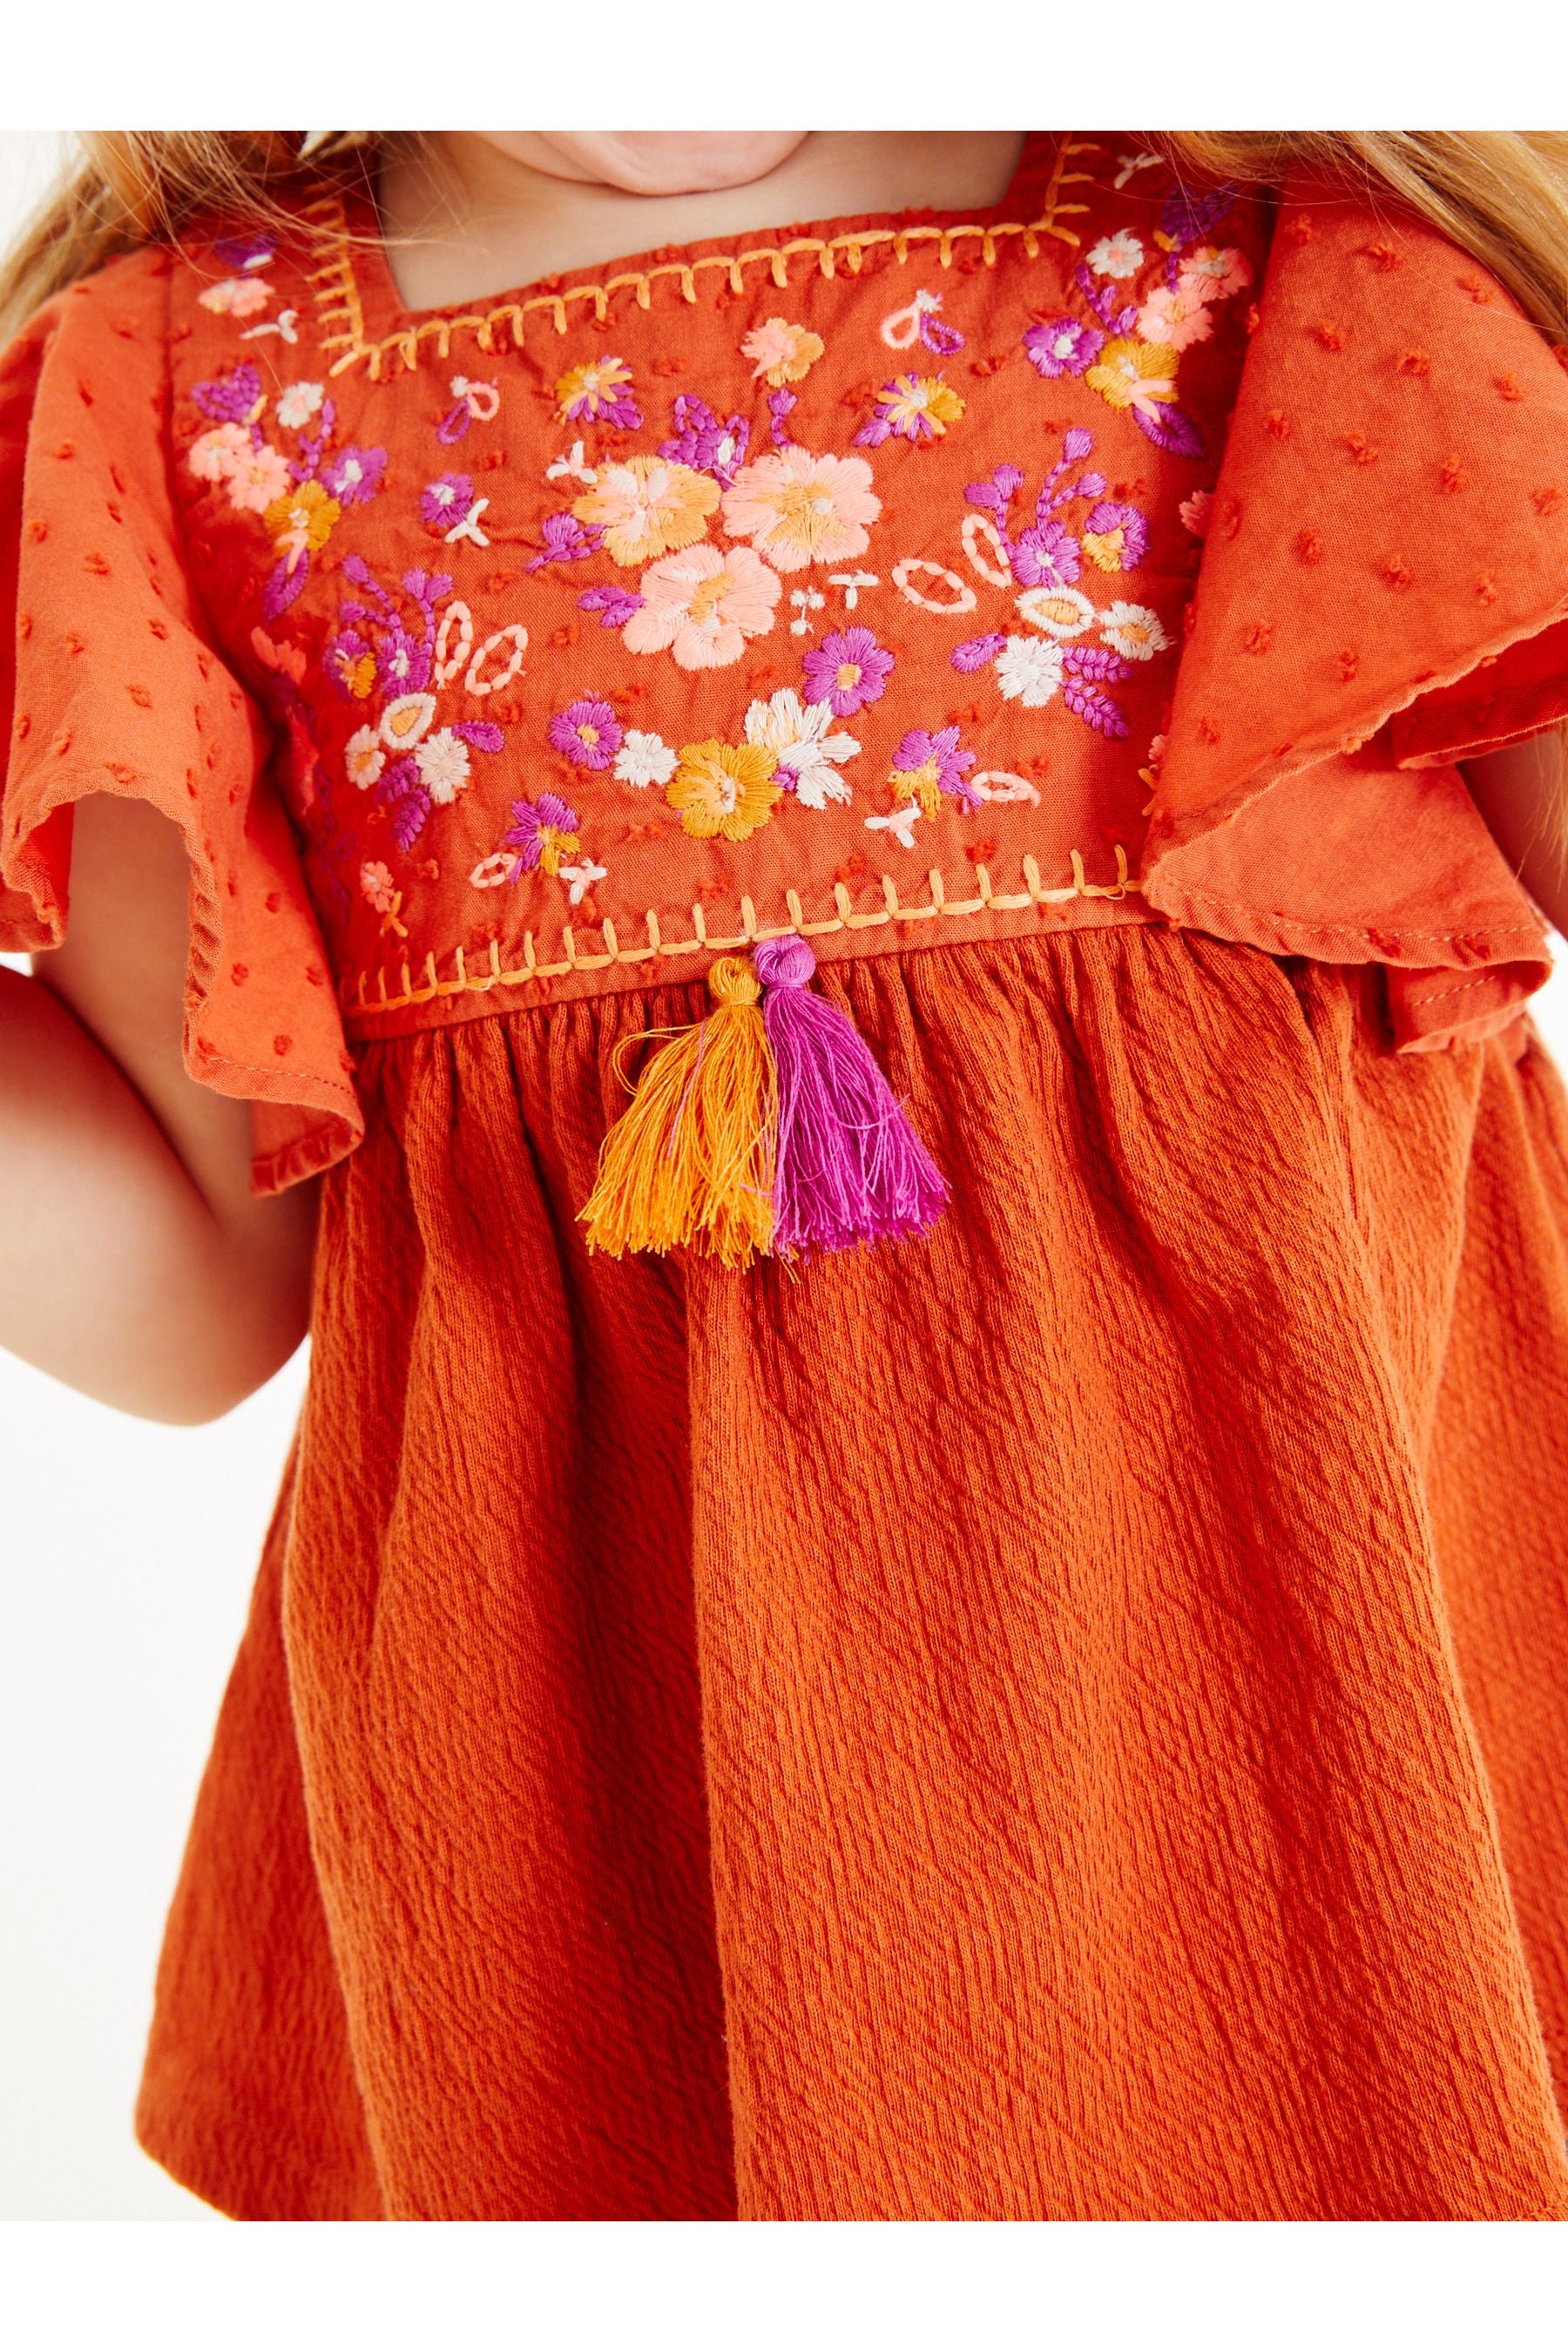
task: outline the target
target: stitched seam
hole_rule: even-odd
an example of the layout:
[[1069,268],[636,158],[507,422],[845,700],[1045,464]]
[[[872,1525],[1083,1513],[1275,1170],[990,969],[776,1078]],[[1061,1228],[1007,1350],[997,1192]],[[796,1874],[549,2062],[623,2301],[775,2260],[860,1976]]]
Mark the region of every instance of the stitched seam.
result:
[[[1402,940],[1415,942],[1450,940],[1457,935],[1452,929],[1426,933],[1409,931],[1396,925],[1336,925],[1280,909],[1247,907],[1178,883],[1171,886],[1172,895],[1242,920],[1271,919],[1289,923],[1298,931],[1309,930],[1332,937],[1373,941],[1384,929],[1396,932]],[[1528,939],[1538,940],[1542,936],[1537,925],[1521,925],[1487,931],[1489,940]]]
[[722,954],[783,936],[814,937],[942,918],[971,919],[984,912],[1015,912],[1091,897],[1121,901],[1142,887],[1128,873],[1125,851],[1117,845],[1117,882],[1102,886],[1087,881],[1080,852],[1069,852],[1073,880],[1070,886],[1046,889],[1035,857],[1023,857],[1024,893],[996,894],[984,866],[975,866],[976,896],[949,902],[941,873],[933,868],[926,876],[931,901],[924,906],[903,905],[891,874],[881,876],[884,906],[872,911],[854,912],[849,891],[842,882],[834,886],[835,916],[819,921],[807,921],[797,890],[784,893],[791,920],[782,925],[760,925],[752,898],[743,894],[740,901],[742,929],[733,937],[710,934],[700,903],[691,908],[692,939],[666,940],[657,910],[649,909],[644,919],[647,944],[623,948],[612,919],[602,922],[603,952],[580,952],[572,926],[563,927],[563,961],[539,962],[532,931],[524,934],[522,965],[503,971],[499,942],[492,940],[485,965],[472,971],[461,945],[450,952],[454,976],[440,979],[435,951],[427,952],[417,984],[405,960],[398,975],[401,993],[389,993],[385,966],[343,982],[339,998],[347,1014],[378,1015],[446,997],[697,953]]
[[435,341],[440,360],[448,358],[454,333],[472,332],[486,353],[495,349],[496,328],[506,326],[514,350],[524,349],[524,323],[533,312],[551,312],[557,335],[568,332],[567,305],[591,302],[596,322],[606,322],[610,295],[631,288],[639,309],[650,308],[652,285],[659,278],[677,278],[683,300],[695,304],[699,274],[722,271],[731,292],[745,291],[744,268],[767,261],[775,287],[788,288],[790,257],[811,255],[820,276],[832,279],[842,254],[851,275],[858,275],[867,248],[890,244],[899,265],[907,264],[911,247],[936,244],[939,266],[951,268],[958,242],[979,237],[984,267],[996,266],[998,241],[1021,236],[1027,258],[1037,258],[1043,236],[1077,248],[1081,239],[1062,219],[1089,211],[1088,204],[1062,201],[1065,187],[1091,181],[1093,174],[1065,170],[1069,155],[1098,152],[1097,142],[1066,141],[1058,152],[1041,215],[1035,222],[849,231],[831,239],[794,238],[784,244],[656,265],[647,272],[628,272],[479,312],[424,320],[374,344],[367,341],[346,213],[341,196],[324,196],[301,208],[329,235],[334,249],[331,260],[305,275],[315,302],[321,351],[339,352],[329,372],[334,377],[365,361],[373,380],[380,379],[384,356],[395,353],[411,371],[420,364],[422,342]]

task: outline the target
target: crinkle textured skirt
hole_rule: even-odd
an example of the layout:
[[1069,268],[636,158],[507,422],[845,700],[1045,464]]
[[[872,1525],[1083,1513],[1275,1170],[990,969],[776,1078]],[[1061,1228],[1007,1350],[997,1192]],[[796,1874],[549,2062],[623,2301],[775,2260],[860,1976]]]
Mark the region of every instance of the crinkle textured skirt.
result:
[[325,1183],[310,1396],[171,1916],[138,2126],[153,2155],[227,2211],[276,2218],[1568,2218],[1561,2095],[1568,2057],[1568,1128],[1561,1083],[1526,1022],[1489,1044],[1407,1057],[1385,1050],[1377,973],[1277,959],[1180,929],[1129,928],[872,958],[826,970],[954,1183],[952,1209],[928,1240],[796,1266],[589,1259],[574,1220],[619,1092],[616,1045],[700,1012],[698,988],[500,1013],[363,1050],[367,1140]]

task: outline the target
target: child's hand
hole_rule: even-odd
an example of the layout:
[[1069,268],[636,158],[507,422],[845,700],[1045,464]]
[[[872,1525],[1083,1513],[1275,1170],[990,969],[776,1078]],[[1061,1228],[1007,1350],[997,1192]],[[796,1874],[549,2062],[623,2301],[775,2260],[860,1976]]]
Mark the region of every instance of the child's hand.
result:
[[182,1055],[188,892],[187,861],[174,827],[142,803],[96,796],[75,809],[68,943],[36,959],[33,980],[0,969],[0,1344],[85,1393],[159,1421],[196,1422],[219,1416],[268,1379],[290,1354],[306,1330],[316,1188],[312,1184],[262,1199],[251,1193],[249,1105],[216,1094],[186,1075]]

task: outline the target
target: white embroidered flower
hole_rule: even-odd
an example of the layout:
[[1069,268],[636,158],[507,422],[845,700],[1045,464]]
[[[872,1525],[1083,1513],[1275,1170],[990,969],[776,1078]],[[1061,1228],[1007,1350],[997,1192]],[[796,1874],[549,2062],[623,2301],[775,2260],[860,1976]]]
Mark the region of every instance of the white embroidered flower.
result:
[[276,415],[279,424],[289,430],[302,428],[322,405],[325,388],[319,383],[300,381],[287,386],[278,398]]
[[421,783],[435,803],[448,805],[467,785],[470,775],[468,745],[450,729],[444,729],[422,741],[414,754]]
[[804,705],[795,690],[784,688],[766,701],[754,701],[747,711],[744,729],[746,741],[770,750],[780,768],[795,777],[795,795],[803,805],[820,811],[831,801],[849,803],[852,790],[837,772],[837,764],[858,753],[861,745],[851,734],[830,732],[836,716],[827,701]]
[[1109,644],[1126,659],[1142,661],[1169,647],[1173,640],[1154,612],[1147,607],[1120,600],[1105,609],[1100,616],[1102,634]]
[[910,801],[887,813],[866,818],[867,829],[889,831],[904,849],[913,849],[915,845],[914,829],[923,812],[918,801]]
[[1016,600],[1016,608],[1026,622],[1053,637],[1065,640],[1079,636],[1094,623],[1096,615],[1092,603],[1082,592],[1068,587],[1037,587],[1020,593]]
[[1000,690],[1005,698],[1020,700],[1026,708],[1039,708],[1051,701],[1060,688],[1064,659],[1058,646],[1046,639],[1009,636],[994,665]]
[[[408,751],[424,738],[434,722],[437,712],[435,698],[427,693],[412,693],[397,697],[385,707],[380,721],[381,740],[395,751]],[[407,662],[404,659],[405,675]]]
[[678,764],[677,753],[656,734],[628,729],[614,763],[614,773],[618,780],[635,788],[662,787],[668,782]]
[[376,782],[384,769],[385,758],[377,731],[368,726],[360,728],[347,741],[344,755],[345,772],[350,781],[362,791],[367,790]]
[[1140,239],[1129,229],[1100,240],[1087,257],[1089,267],[1098,274],[1120,279],[1132,276],[1143,263],[1144,249]]
[[590,858],[585,858],[577,865],[559,866],[557,877],[568,884],[569,903],[574,907],[580,905],[587,892],[598,882],[606,877],[607,868],[596,864]]

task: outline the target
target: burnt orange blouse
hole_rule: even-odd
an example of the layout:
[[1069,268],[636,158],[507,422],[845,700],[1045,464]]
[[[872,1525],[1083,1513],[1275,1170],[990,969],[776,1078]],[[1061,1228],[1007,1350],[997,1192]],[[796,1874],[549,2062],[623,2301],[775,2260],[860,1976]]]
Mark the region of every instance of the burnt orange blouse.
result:
[[[1522,1008],[1548,969],[1543,925],[1479,821],[1454,761],[1568,713],[1568,376],[1505,291],[1424,226],[1305,184],[1277,203],[1175,179],[1131,137],[1038,134],[992,213],[835,220],[638,256],[463,311],[405,312],[365,207],[312,184],[287,238],[239,223],[115,262],[34,320],[0,374],[5,597],[16,618],[0,866],[5,944],[57,941],[68,917],[72,803],[100,790],[144,797],[179,824],[192,859],[189,1067],[252,1106],[261,1187],[325,1170],[308,1402],[171,1918],[138,2127],[161,2160],[228,2211],[279,2218],[1568,2217],[1560,2090],[1568,2059],[1568,1632],[1561,1528],[1568,1349],[1568,1111]],[[698,1019],[716,961],[804,938],[817,960],[813,1004],[850,1017],[952,1195],[923,1238],[781,1264],[591,1255],[578,1216],[641,1042]]]

